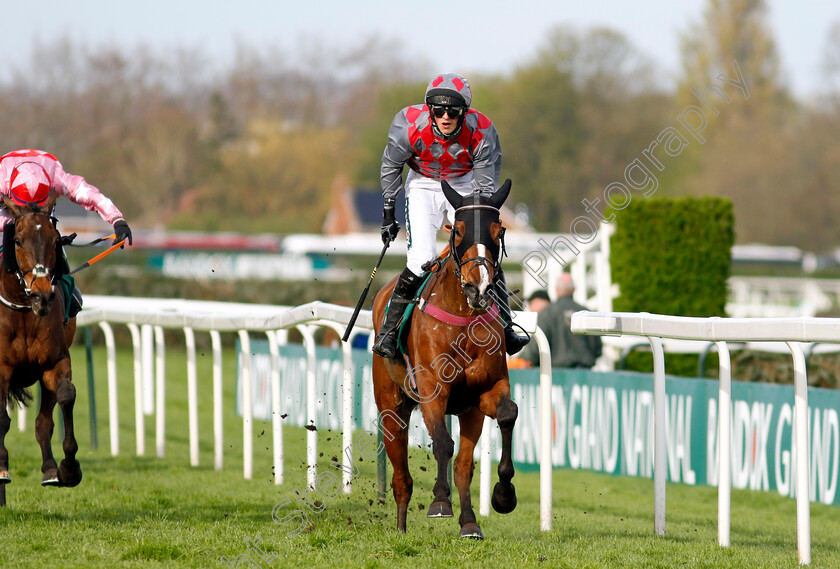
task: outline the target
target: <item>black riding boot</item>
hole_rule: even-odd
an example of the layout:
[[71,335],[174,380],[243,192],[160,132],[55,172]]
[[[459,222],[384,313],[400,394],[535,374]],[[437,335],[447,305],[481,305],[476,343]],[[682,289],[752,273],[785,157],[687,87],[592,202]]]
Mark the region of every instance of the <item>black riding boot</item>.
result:
[[78,287],[74,286],[69,303],[68,317],[71,318],[75,317],[82,308],[83,306],[83,302],[82,295]]
[[[60,245],[59,250],[61,255],[57,255],[56,268],[56,274],[59,278],[67,280],[69,284],[67,288],[62,287],[65,291],[71,284],[73,289],[68,291],[69,298],[65,298],[65,301],[69,306],[66,313],[68,319],[74,318],[83,307],[83,300],[82,295],[73,278],[66,276],[70,274],[70,267],[64,247]],[[70,238],[67,243],[71,242],[73,238]],[[74,234],[68,237],[75,237],[75,232]],[[61,238],[66,240],[66,237]]]
[[508,355],[513,355],[517,353],[528,344],[530,340],[530,336],[520,336],[513,330],[512,323],[513,319],[509,303],[509,298],[510,294],[506,285],[504,274],[499,266],[494,282],[497,298],[499,303],[500,315],[504,323],[504,331],[506,351]]
[[371,351],[383,357],[398,358],[397,334],[406,307],[413,298],[421,282],[421,278],[413,274],[407,267],[400,275],[387,306],[384,322]]

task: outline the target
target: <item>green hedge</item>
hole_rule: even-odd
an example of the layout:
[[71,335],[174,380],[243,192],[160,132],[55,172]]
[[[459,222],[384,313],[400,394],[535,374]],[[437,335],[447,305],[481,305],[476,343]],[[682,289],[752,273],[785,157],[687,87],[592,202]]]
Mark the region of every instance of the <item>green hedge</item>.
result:
[[620,295],[614,302],[615,310],[695,317],[724,316],[731,262],[731,249],[734,242],[734,215],[731,201],[723,198],[687,198],[635,200],[618,217],[616,232],[611,241],[611,265],[613,282],[618,283]]
[[[731,201],[725,198],[709,197],[702,198],[686,197],[682,198],[657,198],[633,201],[618,217],[616,232],[611,241],[611,266],[613,282],[618,284],[620,296],[613,302],[616,311],[700,317],[725,316],[728,280],[731,268],[731,249],[734,242],[734,215]],[[694,376],[697,370],[697,358],[693,356],[676,358],[670,355],[667,363],[670,374]],[[639,355],[628,358],[627,369],[652,370],[650,356]]]

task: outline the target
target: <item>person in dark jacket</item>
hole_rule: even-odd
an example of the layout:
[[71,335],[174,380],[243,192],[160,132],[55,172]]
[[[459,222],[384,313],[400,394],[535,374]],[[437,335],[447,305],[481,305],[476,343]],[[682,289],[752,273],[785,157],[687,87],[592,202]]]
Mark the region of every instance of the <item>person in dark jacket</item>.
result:
[[[570,274],[564,272],[559,276],[555,289],[557,299],[539,312],[537,323],[546,336],[551,350],[551,368],[591,368],[602,354],[602,342],[600,336],[588,335],[577,335],[571,332],[571,317],[575,312],[588,309],[573,300],[574,285]],[[539,351],[536,343],[531,343],[517,356],[535,365],[539,365]]]
[[547,292],[543,289],[539,289],[532,293],[527,299],[528,305],[528,310],[531,312],[539,313],[552,302]]

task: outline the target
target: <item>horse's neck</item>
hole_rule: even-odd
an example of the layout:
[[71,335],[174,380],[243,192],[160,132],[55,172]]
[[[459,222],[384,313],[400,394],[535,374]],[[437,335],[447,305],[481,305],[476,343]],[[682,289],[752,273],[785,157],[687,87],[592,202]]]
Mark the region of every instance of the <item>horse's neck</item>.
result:
[[460,281],[454,273],[456,267],[451,255],[443,264],[436,275],[430,283],[427,294],[425,295],[426,301],[456,316],[469,316],[475,312],[468,307],[466,296],[462,293]]

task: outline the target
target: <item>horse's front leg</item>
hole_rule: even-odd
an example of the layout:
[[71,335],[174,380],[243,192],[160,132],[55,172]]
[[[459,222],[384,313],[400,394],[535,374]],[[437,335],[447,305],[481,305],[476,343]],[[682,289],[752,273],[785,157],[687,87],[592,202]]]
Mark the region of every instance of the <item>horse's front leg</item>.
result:
[[78,485],[82,478],[82,472],[79,464],[75,457],[78,450],[78,446],[74,433],[73,411],[76,395],[76,391],[71,379],[70,359],[68,357],[61,360],[57,366],[49,372],[45,373],[45,383],[51,383],[56,386],[56,398],[63,415],[65,432],[63,447],[65,457],[59,465],[58,476],[61,485],[71,487]]
[[459,452],[455,460],[454,469],[454,479],[459,492],[461,513],[459,517],[459,523],[461,527],[460,536],[478,539],[484,539],[483,534],[477,522],[475,514],[471,504],[471,498],[470,487],[472,480],[475,466],[473,457],[473,453],[482,431],[484,414],[476,407],[459,416],[460,430],[460,443]]
[[58,467],[53,455],[51,445],[51,439],[54,428],[53,412],[56,401],[56,391],[47,387],[42,379],[41,384],[41,403],[38,415],[35,422],[35,434],[42,453],[42,468],[43,476],[41,484],[55,486],[60,485],[58,477]]
[[449,463],[454,453],[454,442],[445,424],[445,413],[448,395],[438,391],[438,395],[433,398],[433,393],[423,394],[424,389],[420,389],[421,398],[429,401],[421,404],[421,409],[426,426],[432,438],[433,452],[438,467],[436,483],[433,488],[434,500],[427,511],[427,517],[453,517],[453,512],[450,499],[451,488],[448,479],[448,473]]
[[481,396],[479,407],[484,414],[496,419],[500,429],[502,441],[502,454],[498,469],[499,481],[495,486],[491,501],[494,510],[500,513],[510,513],[515,509],[517,502],[514,486],[511,481],[515,473],[512,458],[512,433],[518,414],[518,406],[510,399],[510,389],[508,379],[498,381],[492,389]]
[[11,419],[7,409],[9,390],[9,375],[4,375],[5,379],[0,379],[0,484],[5,484],[11,481],[9,474],[8,452],[5,446],[5,437],[9,430],[11,425]]

